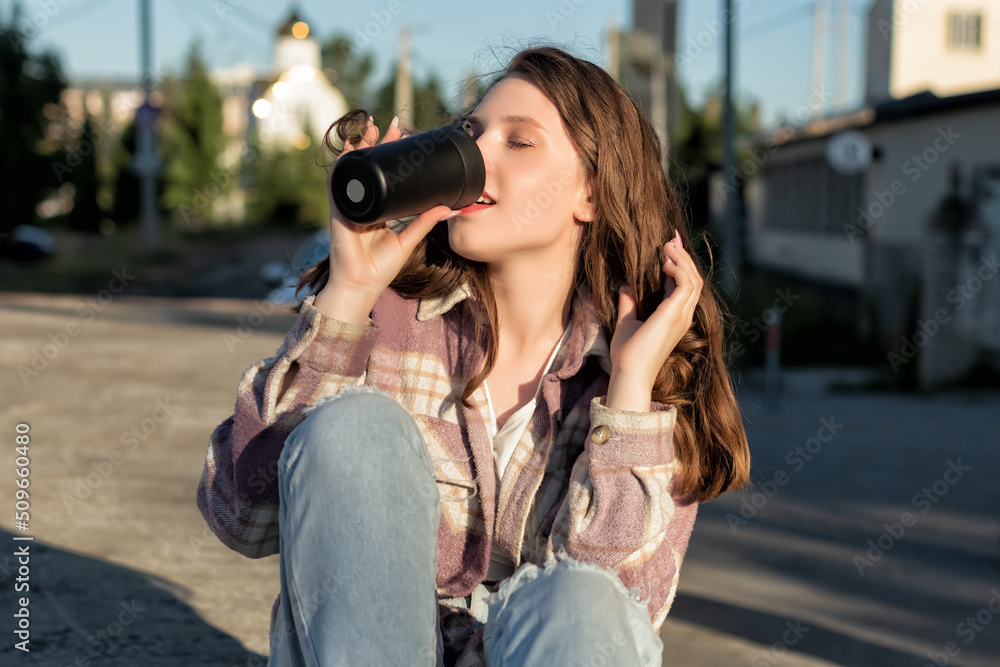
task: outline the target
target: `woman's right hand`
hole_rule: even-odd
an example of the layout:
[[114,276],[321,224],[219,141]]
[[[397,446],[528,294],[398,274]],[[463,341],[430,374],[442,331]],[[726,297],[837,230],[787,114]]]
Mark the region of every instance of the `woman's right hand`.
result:
[[[358,225],[346,219],[337,208],[332,198],[330,185],[333,169],[332,164],[327,177],[327,187],[330,212],[330,274],[327,283],[316,296],[314,305],[323,315],[344,321],[363,325],[378,298],[396,276],[417,245],[437,223],[458,214],[445,206],[437,206],[420,215],[398,234],[387,228],[384,223],[369,225]],[[376,145],[379,133],[370,116],[364,132],[356,147],[347,141],[338,160],[350,151]],[[398,140],[402,134],[394,118],[381,143]]]

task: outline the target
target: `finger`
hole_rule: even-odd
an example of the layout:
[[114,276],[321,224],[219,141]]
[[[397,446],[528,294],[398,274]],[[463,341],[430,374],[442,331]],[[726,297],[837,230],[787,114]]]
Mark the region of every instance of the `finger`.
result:
[[674,264],[680,264],[697,269],[692,256],[680,244],[679,238],[673,241],[667,242],[663,247],[665,259],[672,260]]
[[358,141],[358,148],[373,146],[378,136],[378,129],[374,125],[372,117],[369,116],[364,127],[361,131],[360,137]]
[[[665,262],[662,267],[665,276],[673,281],[674,285],[668,298],[671,303],[678,303],[686,315],[693,312],[699,298],[703,281],[696,265],[685,251],[671,247],[667,244],[664,251],[671,257],[675,258],[674,263]],[[669,286],[665,285],[665,289]]]
[[402,132],[398,126],[398,116],[393,118],[383,138],[381,143],[384,143],[397,140],[402,137]]
[[619,303],[616,327],[621,325],[621,323],[627,320],[637,320],[637,306],[635,301],[631,294],[631,292],[627,286],[622,286],[619,290]]
[[458,214],[446,206],[441,205],[433,208],[420,215],[410,223],[407,227],[396,235],[404,253],[407,257],[412,253],[418,243],[441,221]]

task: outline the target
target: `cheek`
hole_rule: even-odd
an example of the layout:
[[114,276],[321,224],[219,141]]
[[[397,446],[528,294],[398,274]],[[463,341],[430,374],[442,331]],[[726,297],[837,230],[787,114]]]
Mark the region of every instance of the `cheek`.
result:
[[573,181],[566,174],[551,170],[539,171],[532,173],[523,173],[518,176],[518,190],[520,194],[513,203],[515,212],[519,215],[534,219],[540,218],[554,221],[571,218],[576,198]]

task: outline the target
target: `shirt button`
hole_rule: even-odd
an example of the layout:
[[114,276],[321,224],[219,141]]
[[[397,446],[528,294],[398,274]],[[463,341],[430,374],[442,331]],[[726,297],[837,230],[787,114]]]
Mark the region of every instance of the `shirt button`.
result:
[[600,425],[594,429],[591,435],[591,439],[594,444],[600,445],[606,443],[610,436],[610,430],[608,426],[604,425]]

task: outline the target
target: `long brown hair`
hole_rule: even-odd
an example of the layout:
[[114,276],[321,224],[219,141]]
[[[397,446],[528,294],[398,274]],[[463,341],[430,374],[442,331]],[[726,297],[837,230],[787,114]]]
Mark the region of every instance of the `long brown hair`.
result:
[[[626,284],[637,299],[639,320],[645,320],[662,300],[662,246],[678,229],[685,248],[693,248],[676,193],[663,168],[657,136],[651,123],[618,83],[600,67],[553,47],[544,46],[518,52],[505,70],[493,79],[486,92],[510,74],[526,76],[554,103],[579,155],[592,190],[595,220],[583,226],[576,260],[575,285],[589,294],[609,342],[617,320],[618,288]],[[659,371],[651,399],[676,406],[677,416],[673,442],[682,466],[676,479],[676,491],[702,502],[745,485],[749,479],[749,449],[739,409],[725,364],[724,305],[710,281],[706,279],[690,327]],[[442,296],[469,282],[485,309],[485,322],[477,320],[476,336],[486,347],[483,367],[464,386],[462,401],[468,407],[470,395],[490,374],[498,355],[497,308],[486,265],[460,257],[449,246],[446,226],[438,225],[423,239],[391,285],[401,296],[424,299]],[[336,152],[331,133],[335,131],[339,141],[360,135],[368,113],[358,109],[337,121],[328,131],[324,143]],[[315,294],[325,284],[329,274],[329,257],[301,277],[300,286]],[[702,274],[706,273],[697,255],[692,254]]]

